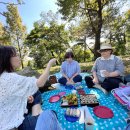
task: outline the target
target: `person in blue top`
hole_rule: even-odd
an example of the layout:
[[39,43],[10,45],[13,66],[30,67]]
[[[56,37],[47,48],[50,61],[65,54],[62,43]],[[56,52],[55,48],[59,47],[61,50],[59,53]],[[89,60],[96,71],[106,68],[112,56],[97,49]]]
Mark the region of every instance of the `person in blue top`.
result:
[[74,60],[73,61],[74,55],[71,49],[67,49],[65,56],[65,61],[62,63],[61,68],[62,77],[59,79],[59,83],[63,84],[64,85],[69,84],[73,84],[77,82],[81,82],[82,80],[82,78],[80,74],[80,67],[78,62]]
[[113,53],[113,49],[111,45],[109,44],[102,44],[99,51],[98,51],[101,55],[101,57],[97,58],[92,68],[92,71],[93,77],[90,77],[86,76],[85,79],[86,83],[89,88],[94,87],[101,89],[104,93],[108,93],[106,92],[110,91],[115,88],[119,87],[119,83],[122,82],[122,78],[121,78],[124,74],[124,66],[122,60],[118,57],[112,54]]

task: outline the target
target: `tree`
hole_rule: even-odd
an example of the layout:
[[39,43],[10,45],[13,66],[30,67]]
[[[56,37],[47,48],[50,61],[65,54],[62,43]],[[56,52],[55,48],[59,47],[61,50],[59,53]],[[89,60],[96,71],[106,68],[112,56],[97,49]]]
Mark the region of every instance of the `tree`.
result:
[[68,45],[69,41],[68,33],[69,32],[65,31],[65,25],[63,24],[59,25],[54,21],[52,21],[45,25],[44,21],[39,21],[35,23],[34,24],[34,28],[27,37],[25,42],[29,47],[31,51],[31,56],[34,57],[35,63],[35,67],[41,68],[47,63],[49,58],[55,57],[57,58],[59,62],[61,62],[63,57],[62,52],[64,52],[65,49],[68,48],[69,44]]
[[22,44],[26,36],[26,27],[22,24],[22,20],[20,16],[18,11],[17,6],[10,4],[7,7],[7,12],[5,12],[7,26],[6,27],[6,32],[9,34],[12,45],[16,46],[18,49],[20,56],[22,65],[22,69],[24,67],[23,64],[23,60],[22,49],[24,48],[23,44]]
[[87,58],[87,60],[91,60],[89,59],[91,58],[90,51],[86,50],[82,50],[84,49],[83,46],[84,48],[83,44],[85,43],[79,43],[75,44],[72,48],[72,49],[74,53],[75,59],[79,62],[85,62]]
[[10,44],[10,39],[9,35],[6,31],[6,27],[4,26],[3,25],[0,21],[0,45],[10,45],[11,43]]
[[126,47],[128,52],[130,53],[130,10],[128,10],[125,15],[127,20],[126,29]]
[[87,43],[87,41],[86,43],[88,37],[93,38],[94,35],[92,34],[91,29],[87,20],[86,21],[86,17],[81,18],[83,19],[78,20],[77,24],[75,25],[71,24],[69,28],[69,31],[71,36],[71,40],[74,41],[79,45],[79,44],[81,45],[83,50],[84,50],[84,54],[83,58],[85,63],[87,57],[86,56],[86,49],[88,48],[91,52],[92,53],[94,54],[93,49],[91,49]]
[[115,53],[119,55],[125,54],[125,51],[126,47],[125,49],[126,39],[125,33],[126,29],[126,20],[123,15],[121,16],[119,16],[112,20],[111,21],[108,26],[107,24],[106,26],[108,27],[102,28],[107,31],[105,35],[106,35],[105,38],[109,40],[106,42],[108,42],[114,46],[115,48]]
[[[11,4],[12,5],[19,5],[24,4],[23,0],[16,0],[16,3],[12,2],[11,1],[11,0],[9,1],[11,2],[8,2],[0,1],[0,5],[4,5],[7,6]],[[5,12],[1,11],[0,10],[0,15],[5,16],[3,17],[7,17],[5,15]]]
[[[110,6],[107,5],[114,4],[117,6],[118,6],[118,2],[115,0],[79,0],[81,1],[77,0],[58,0],[58,2],[57,3],[60,8],[59,11],[63,16],[63,18],[67,20],[71,20],[78,16],[83,17],[81,16],[86,16],[87,20],[88,21],[90,26],[91,26],[91,30],[94,35],[95,39],[94,49],[94,53],[95,59],[99,56],[99,53],[97,51],[100,47],[100,41],[102,29],[103,25],[105,21],[105,17],[103,15],[105,10],[106,13],[106,9]],[[125,2],[120,0],[120,5],[122,5],[121,2]],[[112,9],[111,11],[113,11]]]

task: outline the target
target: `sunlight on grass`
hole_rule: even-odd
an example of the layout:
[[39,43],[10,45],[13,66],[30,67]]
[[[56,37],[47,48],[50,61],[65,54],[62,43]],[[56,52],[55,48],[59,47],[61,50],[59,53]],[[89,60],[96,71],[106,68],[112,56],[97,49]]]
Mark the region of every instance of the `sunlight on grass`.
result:
[[[86,70],[89,72],[90,72],[93,64],[93,62],[90,62],[86,63],[80,63],[81,71]],[[54,74],[55,73],[60,72],[60,67],[62,66],[53,66],[52,68],[51,66],[50,74]],[[43,71],[43,69],[38,69],[39,70],[37,70],[39,74],[40,72],[40,75]]]
[[[121,57],[124,63],[125,67],[125,74],[126,74],[130,73],[130,56],[123,56]],[[81,73],[83,70],[87,70],[85,71],[90,72],[92,67],[94,63],[95,62],[87,62],[85,63],[79,63],[81,68]],[[54,74],[55,73],[60,72],[60,66],[53,66],[52,68],[51,66],[50,74]],[[37,71],[41,74],[43,71],[43,69],[37,69]]]

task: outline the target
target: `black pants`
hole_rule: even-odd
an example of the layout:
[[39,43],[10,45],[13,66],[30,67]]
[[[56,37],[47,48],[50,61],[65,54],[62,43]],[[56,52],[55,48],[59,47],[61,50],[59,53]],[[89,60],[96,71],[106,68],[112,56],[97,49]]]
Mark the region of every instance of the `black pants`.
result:
[[[83,81],[82,80],[82,76],[80,75],[78,75],[74,77],[73,80],[75,83]],[[68,80],[64,77],[62,77],[57,81],[61,84],[66,85],[67,81]]]
[[[119,78],[113,77],[108,77],[110,78],[106,78],[101,84],[100,82],[101,86],[102,87],[106,90],[108,91],[112,91],[111,90],[119,87],[119,83],[123,81]],[[88,88],[92,88],[94,84],[92,80],[93,80],[93,78],[88,76],[86,76],[85,79],[86,85],[87,83]]]

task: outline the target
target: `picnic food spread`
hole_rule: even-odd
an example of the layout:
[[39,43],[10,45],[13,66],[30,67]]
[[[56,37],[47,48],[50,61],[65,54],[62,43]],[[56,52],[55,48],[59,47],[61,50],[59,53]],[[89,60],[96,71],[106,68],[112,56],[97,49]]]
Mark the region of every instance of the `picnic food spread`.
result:
[[78,109],[74,108],[67,108],[66,111],[66,115],[75,117],[79,117],[80,115],[80,111]]
[[67,106],[77,106],[78,104],[78,100],[76,94],[70,94],[66,96],[61,97],[63,98],[62,99],[61,105],[62,107]]
[[85,95],[80,95],[80,101],[81,105],[84,105],[93,106],[91,107],[99,105],[99,103],[97,97],[93,94],[83,94]]

